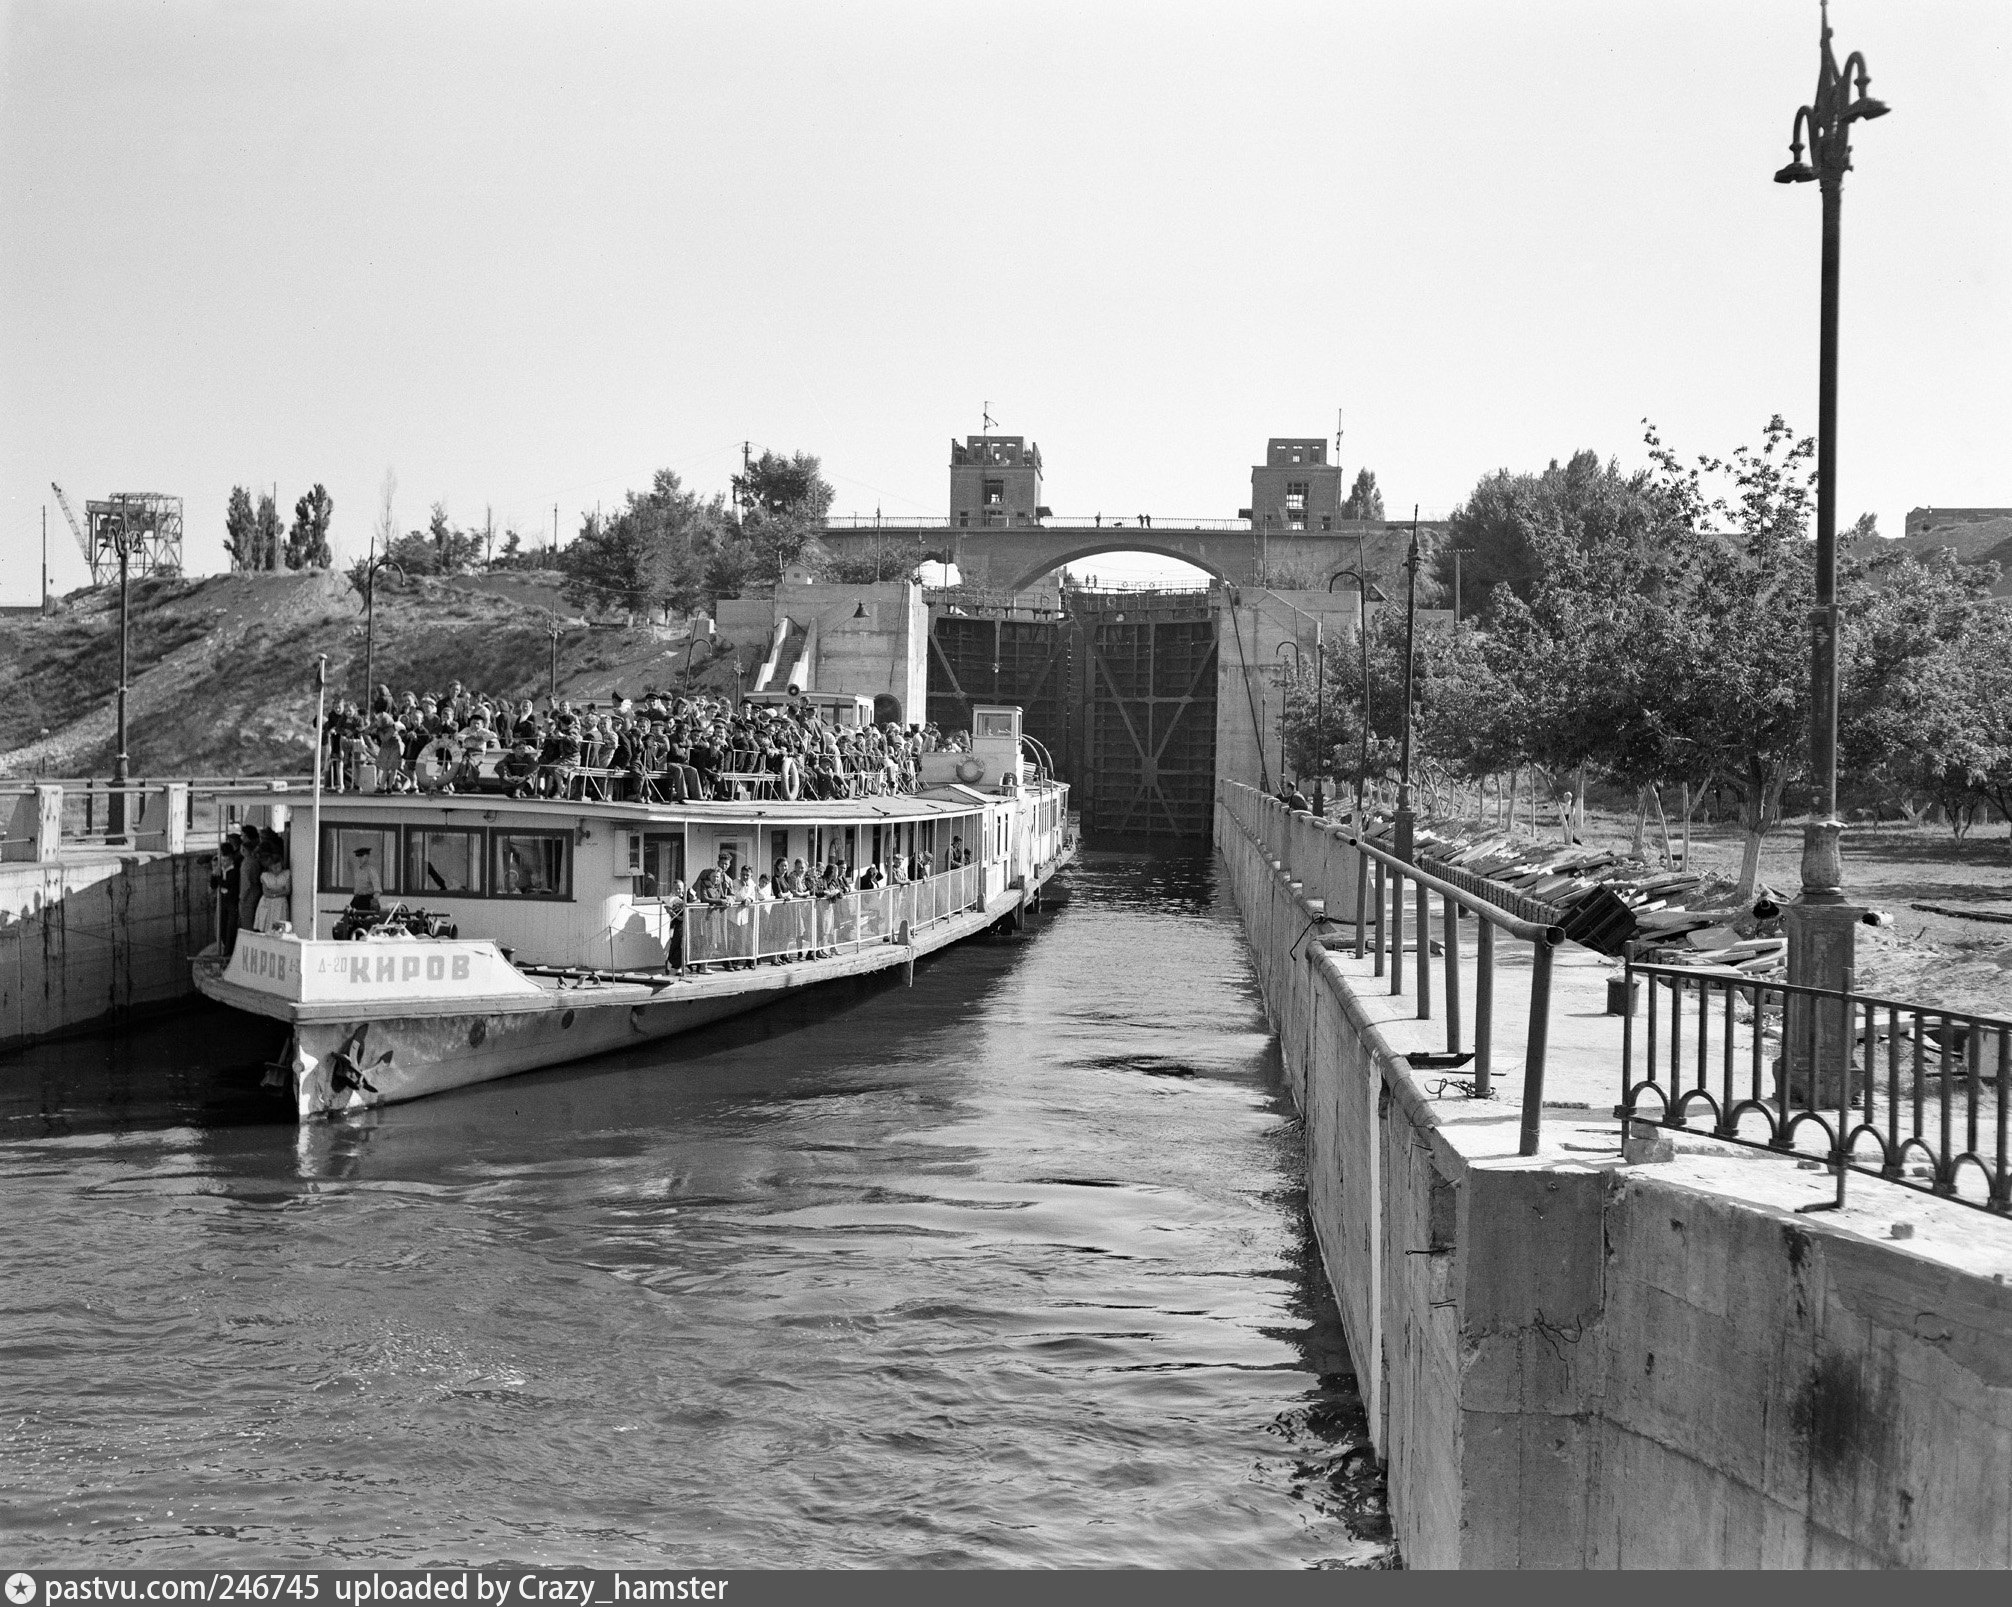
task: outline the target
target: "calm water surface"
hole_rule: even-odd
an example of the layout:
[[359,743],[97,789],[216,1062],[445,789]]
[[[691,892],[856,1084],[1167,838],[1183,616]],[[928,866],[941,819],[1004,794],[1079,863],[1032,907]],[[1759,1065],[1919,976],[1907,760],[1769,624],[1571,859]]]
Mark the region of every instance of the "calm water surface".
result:
[[0,1527],[11,1555],[48,1565],[475,1564],[1359,1566],[1387,1555],[1381,1499],[1345,1348],[1305,1225],[1299,1139],[1234,921],[1206,863],[1091,854],[1068,875],[1067,901],[1014,938],[981,938],[919,967],[913,988],[883,985],[614,1057],[300,1130],[257,1089],[260,1061],[277,1047],[257,1025],[203,1011],[112,1041],[48,1046],[0,1063],[0,1378]]

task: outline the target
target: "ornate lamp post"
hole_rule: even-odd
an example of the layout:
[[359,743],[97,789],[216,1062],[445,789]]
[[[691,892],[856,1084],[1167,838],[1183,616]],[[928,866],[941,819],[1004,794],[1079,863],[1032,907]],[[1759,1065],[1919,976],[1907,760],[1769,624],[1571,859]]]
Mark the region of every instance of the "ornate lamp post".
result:
[[133,544],[124,513],[118,513],[106,519],[119,561],[120,609],[119,665],[116,712],[116,753],[114,761],[113,791],[107,813],[108,836],[124,839],[128,831],[128,800],[129,762],[127,732],[127,703],[129,680],[129,565]]
[[1282,726],[1289,694],[1288,687],[1296,684],[1303,673],[1303,655],[1296,641],[1280,641],[1275,650],[1275,657],[1282,660],[1282,656],[1289,648],[1293,655],[1293,660],[1290,683],[1285,678],[1284,665],[1280,664],[1281,707],[1277,729],[1280,752],[1281,778],[1281,793],[1285,788],[1287,759],[1284,742]]
[[[1819,182],[1821,201],[1820,327],[1815,604],[1811,617],[1812,661],[1811,762],[1821,794],[1821,818],[1805,827],[1801,897],[1789,920],[1791,981],[1841,989],[1851,980],[1855,911],[1845,909],[1837,799],[1838,669],[1836,579],[1836,414],[1838,359],[1840,220],[1843,179],[1851,167],[1849,133],[1852,122],[1884,116],[1889,108],[1866,93],[1869,79],[1862,53],[1852,52],[1840,71],[1833,53],[1826,1],[1822,9],[1819,76],[1814,100],[1797,110],[1792,126],[1791,161],[1773,175],[1777,183]],[[1806,134],[1810,161],[1804,161]]]
[[1354,578],[1358,592],[1358,635],[1361,681],[1361,722],[1358,776],[1355,791],[1355,826],[1358,833],[1363,830],[1365,815],[1365,798],[1370,726],[1370,694],[1369,651],[1367,639],[1368,605],[1372,602],[1385,602],[1386,597],[1362,569],[1358,568],[1338,572],[1329,578],[1328,591],[1332,592],[1336,580]]
[[1416,583],[1421,560],[1415,506],[1410,543],[1404,566],[1407,572],[1407,611],[1404,666],[1402,687],[1403,715],[1398,803],[1394,823],[1393,853],[1407,863],[1414,857],[1415,819],[1411,801],[1410,781],[1413,740],[1413,675],[1415,659]]

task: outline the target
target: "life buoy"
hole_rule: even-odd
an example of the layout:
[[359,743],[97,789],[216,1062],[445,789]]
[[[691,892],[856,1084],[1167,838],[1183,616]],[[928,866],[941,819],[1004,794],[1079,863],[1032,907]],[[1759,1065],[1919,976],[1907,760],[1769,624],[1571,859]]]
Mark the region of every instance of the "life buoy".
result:
[[783,797],[788,800],[796,800],[801,796],[802,782],[801,772],[797,761],[792,757],[785,756],[781,774],[780,790]]
[[981,781],[986,771],[983,762],[973,757],[966,757],[957,764],[956,777],[960,783],[973,784]]

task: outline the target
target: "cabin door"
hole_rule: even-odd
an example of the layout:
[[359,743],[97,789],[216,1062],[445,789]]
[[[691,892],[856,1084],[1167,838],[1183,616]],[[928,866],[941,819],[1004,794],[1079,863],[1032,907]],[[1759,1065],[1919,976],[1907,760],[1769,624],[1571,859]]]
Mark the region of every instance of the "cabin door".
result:
[[643,837],[642,864],[638,896],[651,897],[667,897],[674,883],[683,880],[685,875],[684,840],[682,833],[672,834],[645,833]]

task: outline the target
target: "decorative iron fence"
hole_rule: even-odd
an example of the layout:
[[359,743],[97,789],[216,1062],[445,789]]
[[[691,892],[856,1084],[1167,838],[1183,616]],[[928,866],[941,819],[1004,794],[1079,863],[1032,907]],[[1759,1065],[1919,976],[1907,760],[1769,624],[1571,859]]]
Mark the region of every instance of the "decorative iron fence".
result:
[[829,897],[797,898],[721,906],[691,905],[685,909],[683,965],[748,965],[855,952],[873,944],[895,941],[983,905],[983,866],[971,865],[948,870],[918,882]]
[[1624,1021],[1622,1096],[1615,1113],[1623,1124],[1651,1119],[1664,1128],[1687,1130],[1702,1115],[1715,1139],[1804,1159],[1821,1158],[1837,1174],[1839,1205],[1849,1170],[2003,1215],[2012,1212],[2012,1181],[2008,1181],[2008,1075],[2012,1075],[2012,1021],[1919,1004],[1684,967],[1637,963],[1630,955],[1624,974],[1631,1005],[1637,980],[1647,985],[1643,1041],[1638,1044],[1633,1009]]

